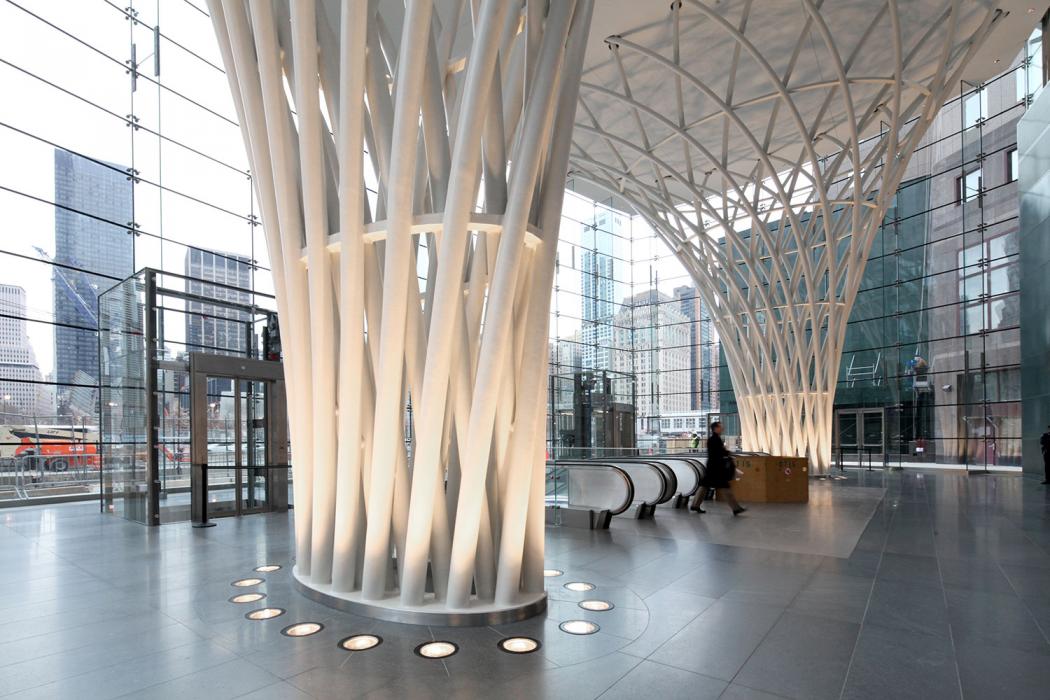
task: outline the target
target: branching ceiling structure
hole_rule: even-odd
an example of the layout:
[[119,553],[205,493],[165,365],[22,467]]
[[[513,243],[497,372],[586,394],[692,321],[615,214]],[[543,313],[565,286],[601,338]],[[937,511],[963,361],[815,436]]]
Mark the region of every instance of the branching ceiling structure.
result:
[[611,0],[208,0],[260,203],[281,321],[295,481],[296,581],[308,594],[367,615],[438,624],[486,623],[517,618],[543,609],[545,394],[549,308],[567,168],[626,198],[666,241],[695,278],[721,332],[750,447],[828,460],[831,403],[844,326],[873,233],[911,154],[939,106],[1004,15],[993,6],[972,1],[758,0],[664,3]]
[[871,244],[911,156],[942,104],[959,89],[961,77],[1007,14],[993,2],[866,0],[681,0],[661,17],[635,30],[606,37],[607,57],[601,61],[593,48],[583,80],[573,139],[571,173],[627,200],[668,245],[694,279],[720,335],[737,400],[745,449],[809,457],[816,470],[825,470],[830,462],[832,411],[844,333]]

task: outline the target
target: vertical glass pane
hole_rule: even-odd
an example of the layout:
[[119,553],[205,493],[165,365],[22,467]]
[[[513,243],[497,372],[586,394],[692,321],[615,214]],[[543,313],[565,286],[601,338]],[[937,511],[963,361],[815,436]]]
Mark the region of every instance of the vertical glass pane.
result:
[[881,451],[883,444],[884,435],[883,430],[883,415],[881,411],[878,412],[866,412],[863,414],[864,430],[864,445],[868,448],[875,448]]
[[858,414],[852,413],[838,413],[839,425],[839,444],[845,447],[856,447],[858,443],[857,439],[858,435]]

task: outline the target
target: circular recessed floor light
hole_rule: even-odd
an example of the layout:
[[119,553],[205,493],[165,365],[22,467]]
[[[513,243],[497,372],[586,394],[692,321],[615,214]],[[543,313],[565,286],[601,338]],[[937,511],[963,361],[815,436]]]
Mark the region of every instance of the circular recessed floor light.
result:
[[374,648],[382,643],[382,638],[375,635],[367,634],[360,634],[345,638],[338,643],[339,647],[345,650],[352,651],[362,651]]
[[561,570],[551,568],[553,569],[544,569],[544,577],[558,577],[563,575],[565,573]]
[[281,630],[281,634],[291,637],[306,637],[317,633],[325,627],[321,623],[313,622],[303,622],[290,625]]
[[281,565],[273,564],[268,564],[259,566],[254,569],[255,572],[264,573],[268,573],[276,571],[282,569]]
[[583,609],[590,611],[607,611],[613,609],[614,605],[610,602],[602,600],[595,600],[585,600],[578,603],[578,606]]
[[231,585],[237,587],[250,587],[258,585],[264,583],[264,579],[255,577],[250,578],[240,579],[232,582]]
[[560,623],[559,628],[564,632],[575,635],[589,635],[598,632],[600,628],[596,623],[584,620],[570,620]]
[[285,610],[280,608],[272,607],[268,607],[248,612],[245,616],[247,619],[256,621],[267,620],[275,618],[285,614]]
[[564,588],[576,592],[587,592],[595,589],[595,585],[587,582],[571,582],[564,584]]
[[433,641],[419,645],[413,650],[416,654],[424,658],[433,659],[443,659],[458,653],[458,645],[452,642],[446,641]]
[[257,602],[266,598],[266,594],[256,592],[250,593],[238,594],[228,599],[229,602],[241,604]]
[[528,654],[536,651],[541,647],[540,642],[534,639],[526,637],[509,637],[498,642],[498,646],[502,651],[513,654]]

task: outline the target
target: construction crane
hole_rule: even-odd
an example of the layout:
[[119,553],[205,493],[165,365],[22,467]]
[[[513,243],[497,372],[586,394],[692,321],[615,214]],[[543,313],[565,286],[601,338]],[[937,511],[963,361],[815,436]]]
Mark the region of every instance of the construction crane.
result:
[[98,327],[98,323],[97,316],[94,309],[83,298],[65,272],[63,267],[55,262],[55,260],[44,250],[36,245],[32,247],[42,259],[52,264],[55,275],[61,281],[63,290],[68,298],[73,302],[77,309],[84,318],[89,321],[92,327]]

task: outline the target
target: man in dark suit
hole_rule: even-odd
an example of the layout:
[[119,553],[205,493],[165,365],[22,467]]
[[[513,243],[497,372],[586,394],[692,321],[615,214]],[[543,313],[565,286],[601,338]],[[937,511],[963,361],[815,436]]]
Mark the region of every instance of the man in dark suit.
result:
[[729,453],[721,437],[722,429],[721,423],[717,421],[711,424],[711,434],[707,442],[707,460],[703,483],[697,491],[690,509],[696,512],[704,513],[702,506],[703,500],[709,489],[715,489],[716,497],[726,502],[735,516],[747,510],[738,503],[732,491],[732,482],[735,478],[735,466]]

